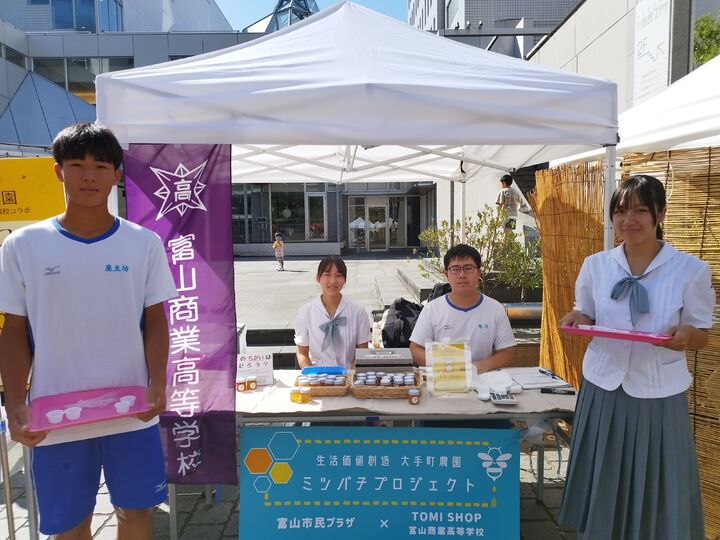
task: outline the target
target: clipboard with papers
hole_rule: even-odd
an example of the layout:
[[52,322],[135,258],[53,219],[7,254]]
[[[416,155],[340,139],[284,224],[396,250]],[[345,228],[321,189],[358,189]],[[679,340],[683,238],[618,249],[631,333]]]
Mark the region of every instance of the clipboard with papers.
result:
[[519,367],[517,368],[504,368],[503,371],[510,375],[515,382],[521,385],[523,390],[549,388],[568,388],[572,387],[569,383],[548,369],[540,367]]

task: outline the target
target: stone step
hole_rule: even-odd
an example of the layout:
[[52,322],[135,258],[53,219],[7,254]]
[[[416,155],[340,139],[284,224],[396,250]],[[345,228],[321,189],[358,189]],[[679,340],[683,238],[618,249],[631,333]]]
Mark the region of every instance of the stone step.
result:
[[420,302],[426,300],[435,285],[439,282],[429,277],[423,276],[419,268],[415,264],[406,266],[397,269],[398,278],[403,282],[410,293],[416,300],[413,301]]
[[385,308],[392,304],[395,299],[402,298],[418,303],[419,299],[407,286],[405,282],[400,279],[398,275],[384,275],[375,277],[374,281],[375,291],[379,305]]

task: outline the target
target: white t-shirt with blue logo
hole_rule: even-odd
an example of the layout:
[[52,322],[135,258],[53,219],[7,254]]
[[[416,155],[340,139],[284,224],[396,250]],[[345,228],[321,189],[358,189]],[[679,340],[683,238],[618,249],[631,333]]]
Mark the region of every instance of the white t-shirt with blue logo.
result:
[[424,347],[427,342],[448,340],[453,343],[461,339],[467,339],[473,361],[484,359],[499,350],[515,346],[516,343],[506,311],[500,303],[482,294],[477,304],[468,308],[461,308],[454,305],[447,294],[430,301],[421,311],[409,340]]
[[[144,308],[163,302],[177,295],[162,242],[155,233],[118,217],[109,232],[92,239],[79,238],[63,229],[55,217],[17,230],[6,239],[0,252],[0,311],[28,317],[33,349],[33,360],[30,399],[75,391],[120,386],[146,386],[149,382],[141,329]],[[51,431],[42,444],[52,444],[142,429],[152,425],[133,418],[122,418],[105,422]]]

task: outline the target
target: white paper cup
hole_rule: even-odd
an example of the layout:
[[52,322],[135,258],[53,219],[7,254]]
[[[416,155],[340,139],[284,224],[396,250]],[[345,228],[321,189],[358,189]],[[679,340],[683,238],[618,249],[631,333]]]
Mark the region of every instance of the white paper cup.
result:
[[82,409],[81,407],[77,406],[73,406],[65,409],[64,412],[68,420],[76,420],[80,417]]
[[134,395],[125,395],[127,396],[122,396],[120,399],[121,402],[128,402],[131,408],[134,405],[136,400],[136,396]]
[[64,410],[58,409],[54,410],[51,410],[46,413],[47,420],[52,424],[56,424],[60,423],[63,419],[64,414]]
[[125,413],[129,412],[130,407],[130,403],[126,401],[119,401],[114,404],[115,408],[118,413]]

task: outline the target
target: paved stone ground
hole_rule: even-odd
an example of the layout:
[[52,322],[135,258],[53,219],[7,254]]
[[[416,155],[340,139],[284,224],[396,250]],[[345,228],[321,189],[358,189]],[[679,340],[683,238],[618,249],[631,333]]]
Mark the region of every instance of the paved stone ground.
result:
[[[287,272],[276,272],[274,260],[237,260],[235,266],[237,318],[253,328],[290,328],[300,305],[320,293],[314,279],[318,259],[299,259],[286,261]],[[575,538],[575,534],[558,526],[557,521],[567,457],[567,449],[563,448],[561,468],[558,475],[558,458],[553,441],[546,440],[544,498],[543,505],[536,502],[537,451],[528,443],[523,443],[521,458],[521,489],[520,494],[521,536],[523,540],[550,540]],[[180,540],[218,540],[238,537],[238,488],[231,486],[222,486],[216,503],[208,504],[203,488],[197,485],[178,488],[178,520]],[[417,271],[417,263],[400,256],[394,259],[346,258],[348,269],[348,281],[344,291],[350,298],[366,306],[367,311],[378,308],[377,299],[373,291],[375,277],[395,276],[399,267],[421,279]],[[10,441],[13,496],[16,538],[25,540],[29,538],[28,514],[24,472],[21,467],[21,449]],[[104,484],[100,490],[92,524],[93,538],[110,540],[116,537],[117,523]],[[170,533],[168,504],[163,504],[157,510],[155,515],[156,539],[168,539]],[[0,540],[8,538],[7,517],[4,498],[0,489]],[[398,286],[397,294],[402,295],[402,287]]]

